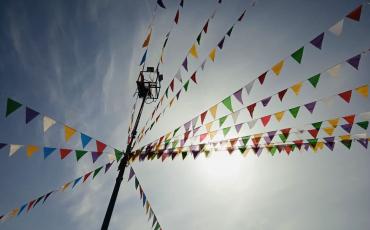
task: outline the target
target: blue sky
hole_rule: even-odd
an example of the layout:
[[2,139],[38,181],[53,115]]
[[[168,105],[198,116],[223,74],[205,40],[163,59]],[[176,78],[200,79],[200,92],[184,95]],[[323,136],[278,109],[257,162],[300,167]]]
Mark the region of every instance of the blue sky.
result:
[[[5,114],[6,97],[12,97],[47,115],[120,149],[125,147],[139,61],[144,51],[141,47],[155,2],[147,0],[131,1],[104,0],[63,2],[59,1],[0,1],[0,114]],[[259,157],[250,154],[246,157],[222,152],[205,157],[161,161],[137,162],[133,164],[163,229],[368,229],[370,209],[369,152],[355,144],[350,152],[340,145],[335,152],[297,153],[272,157],[264,153]],[[334,24],[362,1],[296,1],[292,0],[272,1],[261,1],[247,12],[245,20],[234,28],[233,35],[225,41],[223,50],[217,53],[215,63],[207,64],[205,71],[199,75],[199,84],[191,87],[147,136],[142,144],[153,140],[184,123],[233,92]],[[9,157],[6,148],[0,151],[0,213],[4,213],[108,161],[105,155],[93,165],[89,156],[77,162],[71,157],[61,161],[56,155],[44,161],[41,153],[27,159],[24,149]],[[54,196],[43,206],[1,224],[1,229],[99,229],[103,218],[116,175],[116,165],[107,174],[99,176],[93,181]],[[281,76],[265,83],[244,100],[253,102],[291,85],[346,59],[370,47],[370,8],[368,4],[363,7],[361,22],[345,21],[342,35],[338,37],[327,33],[322,51],[306,46],[302,65],[287,63]],[[205,22],[215,7],[216,0],[186,0],[180,15],[180,24],[173,29],[161,70],[164,75],[164,85],[168,85]],[[77,136],[69,143],[64,142],[62,126],[55,126],[44,135],[42,131],[42,120],[38,117],[28,125],[24,125],[24,113],[19,111],[8,118],[0,117],[0,142],[81,148]],[[283,104],[275,103],[265,109],[256,111],[256,116],[270,114],[293,105],[297,105],[327,96],[368,83],[370,70],[369,57],[364,56],[358,72],[346,64],[337,78],[324,78],[316,91],[305,87],[297,98],[291,94]],[[111,229],[147,229],[151,226],[132,183],[123,182],[111,224]],[[250,1],[224,0],[199,47],[200,60],[205,58]],[[288,119],[264,129],[268,131],[343,115],[370,111],[369,101],[354,95],[352,104],[345,104],[337,99],[332,106],[319,106],[313,115],[304,114],[294,121]],[[176,12],[177,1],[166,1],[167,10],[158,9],[153,29],[153,35],[147,62],[154,65],[158,59],[161,44]],[[154,106],[149,104],[144,112],[144,122]],[[193,70],[200,63],[191,59],[188,68]]]

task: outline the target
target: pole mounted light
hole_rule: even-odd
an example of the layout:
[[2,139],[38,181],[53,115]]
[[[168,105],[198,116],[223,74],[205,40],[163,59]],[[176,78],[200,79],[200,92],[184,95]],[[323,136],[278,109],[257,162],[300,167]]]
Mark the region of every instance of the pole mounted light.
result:
[[107,230],[109,226],[110,221],[121,184],[122,182],[125,169],[128,165],[128,161],[132,158],[132,145],[137,133],[138,126],[142,113],[145,102],[152,102],[158,99],[161,87],[161,82],[163,79],[163,75],[159,73],[158,66],[156,69],[153,67],[148,67],[144,70],[140,71],[138,78],[136,82],[137,86],[137,93],[138,97],[142,99],[140,109],[136,118],[135,124],[132,130],[127,147],[123,157],[120,161],[118,168],[118,174],[112,194],[106,212],[101,229],[103,230]]

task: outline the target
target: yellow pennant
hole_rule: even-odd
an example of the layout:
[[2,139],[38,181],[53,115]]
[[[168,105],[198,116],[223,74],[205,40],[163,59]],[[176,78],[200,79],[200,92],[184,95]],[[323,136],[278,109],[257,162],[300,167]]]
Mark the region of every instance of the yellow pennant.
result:
[[173,97],[170,102],[170,107],[171,107],[174,101],[175,97]]
[[213,122],[210,122],[205,125],[206,127],[207,132],[210,132]]
[[34,145],[28,145],[26,150],[26,154],[29,158],[30,157],[36,152],[39,151],[39,147]]
[[343,141],[344,140],[350,140],[351,139],[351,135],[343,135],[341,136],[338,137]]
[[330,127],[324,127],[323,129],[325,133],[326,133],[330,136],[332,136],[335,129],[336,128]]
[[301,88],[303,84],[303,82],[300,82],[296,84],[291,87],[291,88],[295,94],[296,95],[298,95],[300,92]]
[[210,138],[211,140],[216,136],[217,132],[217,130],[215,131],[213,131],[209,133]]
[[275,118],[280,122],[284,115],[284,111],[280,111],[282,112],[278,112],[274,114]]
[[210,53],[209,56],[209,57],[214,63],[216,52],[216,48],[213,48]]
[[189,51],[189,52],[194,58],[198,58],[198,55],[195,43],[194,43]]
[[151,28],[150,31],[145,40],[142,46],[143,48],[148,46],[149,44],[152,32]]
[[69,182],[65,184],[61,187],[62,192],[63,191],[64,191],[68,188],[71,183],[72,182]]
[[19,211],[19,208],[17,208],[13,209],[9,214],[8,213],[9,217],[16,217]]
[[335,128],[338,124],[339,122],[339,118],[335,118],[335,119],[328,120],[328,122],[331,126]]
[[281,60],[281,61],[274,65],[271,70],[276,74],[274,75],[278,75],[280,74],[282,69],[284,65],[284,60]]
[[368,85],[366,85],[356,88],[356,92],[361,95],[365,97],[368,97]]
[[72,136],[76,133],[76,130],[68,126],[64,125],[65,137],[66,142],[68,142]]
[[212,106],[209,110],[213,118],[214,119],[215,119],[217,110],[217,104],[213,106]]

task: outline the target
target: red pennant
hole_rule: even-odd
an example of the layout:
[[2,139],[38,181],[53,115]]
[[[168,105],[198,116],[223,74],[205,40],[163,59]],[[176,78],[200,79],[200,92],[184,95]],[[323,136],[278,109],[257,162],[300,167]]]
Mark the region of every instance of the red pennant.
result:
[[230,140],[231,147],[232,146],[234,146],[238,140],[238,138],[234,138]]
[[172,81],[170,82],[170,86],[172,93],[174,89],[174,79],[172,79]]
[[196,77],[196,72],[194,72],[191,77],[191,80],[193,80],[193,82],[197,84]]
[[200,137],[200,142],[201,142],[207,137],[208,133],[203,133],[205,134],[201,134]]
[[30,201],[29,205],[28,203],[27,212],[28,212],[36,201],[37,200],[33,200],[31,201]]
[[350,115],[342,117],[342,118],[348,122],[349,124],[353,124],[355,119],[355,115],[353,114],[354,115]]
[[252,141],[255,146],[257,146],[260,141],[261,137],[262,136],[260,136],[252,138]]
[[254,103],[252,104],[247,106],[247,108],[252,118],[253,118],[253,113],[256,106],[256,103]]
[[358,7],[350,13],[347,15],[346,16],[346,17],[356,21],[360,21],[361,13],[362,9],[362,5],[361,5]]
[[179,16],[179,11],[178,9],[175,17],[174,20],[176,24],[178,24]]
[[263,85],[267,72],[264,73],[258,77],[258,79],[261,85]]
[[307,130],[311,135],[313,138],[317,138],[317,136],[319,132],[317,129],[310,129],[312,130]]
[[294,140],[293,142],[297,147],[300,151],[303,143],[303,140]]
[[63,159],[70,154],[72,150],[70,149],[60,149],[60,155],[61,159]]
[[281,102],[283,98],[287,91],[287,89],[285,89],[283,90],[279,92],[278,91],[278,96]]
[[271,116],[272,115],[269,115],[262,117],[261,120],[264,127],[267,125],[270,120]]
[[186,142],[189,137],[191,131],[188,131],[184,133],[184,142]]
[[283,135],[287,138],[289,135],[291,128],[284,128],[286,129],[282,129],[280,130]]
[[201,124],[205,123],[204,122],[204,120],[207,114],[208,110],[204,112],[200,115],[201,119]]
[[107,145],[97,140],[96,139],[97,152],[103,152]]
[[352,90],[348,90],[348,91],[343,92],[337,95],[339,96],[348,103],[350,103],[352,92]]
[[85,174],[83,178],[83,182],[85,182],[89,177],[92,173],[93,171],[90,172]]
[[288,156],[291,152],[292,150],[292,149],[290,145],[286,145],[285,144],[284,149],[286,152]]

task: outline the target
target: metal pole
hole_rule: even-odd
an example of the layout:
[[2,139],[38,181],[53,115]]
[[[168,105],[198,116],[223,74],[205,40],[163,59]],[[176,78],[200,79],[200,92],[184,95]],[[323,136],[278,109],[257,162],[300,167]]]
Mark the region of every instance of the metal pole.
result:
[[109,226],[110,221],[113,211],[117,197],[123,177],[125,169],[127,165],[128,160],[131,158],[132,144],[136,136],[138,124],[141,117],[142,111],[148,94],[148,90],[144,95],[142,102],[139,112],[137,116],[135,124],[133,129],[131,133],[131,137],[126,149],[124,156],[121,160],[118,169],[119,173],[116,179],[115,185],[110,199],[101,229],[103,230],[107,230]]

